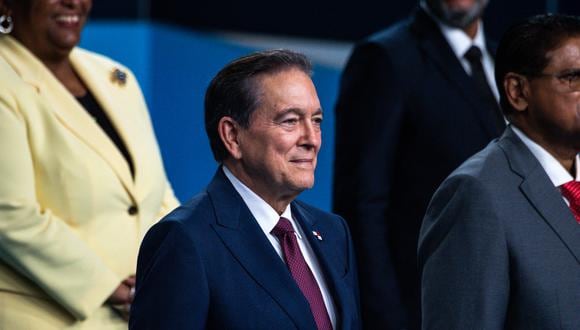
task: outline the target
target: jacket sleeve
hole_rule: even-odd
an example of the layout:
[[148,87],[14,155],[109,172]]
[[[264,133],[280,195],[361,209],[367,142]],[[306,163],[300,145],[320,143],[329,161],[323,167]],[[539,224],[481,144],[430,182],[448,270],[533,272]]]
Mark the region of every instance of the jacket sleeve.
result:
[[419,266],[422,272],[422,303],[423,329],[504,329],[510,289],[509,270],[509,255],[505,232],[493,202],[493,192],[471,176],[457,176],[444,182],[432,200],[422,225],[418,250]]
[[7,95],[0,97],[0,174],[2,180],[0,187],[0,260],[33,282],[78,319],[84,319],[94,310],[101,306],[122,280],[111,270],[104,263],[64,221],[38,203],[36,194],[35,169],[33,165],[34,160],[27,141],[27,126],[20,113],[14,98]]
[[362,318],[365,326],[387,329],[400,329],[406,326],[406,313],[403,309],[387,238],[390,230],[387,214],[392,193],[393,165],[399,144],[400,129],[403,120],[405,95],[399,72],[395,67],[385,49],[375,43],[363,43],[355,48],[342,77],[340,93],[336,108],[336,140],[335,150],[333,210],[345,218],[352,232],[359,269]]
[[209,307],[210,292],[207,279],[202,261],[195,248],[195,244],[179,222],[165,219],[151,228],[147,234],[141,246],[138,261],[136,289],[136,295],[131,307],[131,313],[129,325],[130,329],[176,329],[205,329]]

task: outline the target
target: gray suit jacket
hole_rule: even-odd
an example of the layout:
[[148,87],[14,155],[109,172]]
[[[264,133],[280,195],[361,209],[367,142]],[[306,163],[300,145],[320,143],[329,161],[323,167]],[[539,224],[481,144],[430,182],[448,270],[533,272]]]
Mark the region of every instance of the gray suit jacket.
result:
[[454,171],[439,188],[430,204],[421,229],[418,253],[422,279],[423,329],[580,329],[580,228],[558,190],[551,182],[541,164],[509,127],[500,139],[493,142]]

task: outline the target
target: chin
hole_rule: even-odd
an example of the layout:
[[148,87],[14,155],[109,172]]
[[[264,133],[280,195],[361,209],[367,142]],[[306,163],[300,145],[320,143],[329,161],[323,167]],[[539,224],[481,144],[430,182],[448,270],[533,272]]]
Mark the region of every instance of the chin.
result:
[[68,38],[60,43],[60,46],[65,49],[71,49],[77,46],[80,41],[80,38],[78,37],[74,38]]
[[300,184],[298,186],[301,191],[305,190],[310,189],[314,186],[314,181],[312,178],[312,180],[300,182]]
[[312,188],[314,184],[314,180],[295,180],[292,182],[288,182],[288,190],[298,193],[303,192],[301,191],[307,190]]
[[52,44],[61,49],[71,49],[75,47],[80,41],[80,34],[76,31],[56,31],[49,36]]

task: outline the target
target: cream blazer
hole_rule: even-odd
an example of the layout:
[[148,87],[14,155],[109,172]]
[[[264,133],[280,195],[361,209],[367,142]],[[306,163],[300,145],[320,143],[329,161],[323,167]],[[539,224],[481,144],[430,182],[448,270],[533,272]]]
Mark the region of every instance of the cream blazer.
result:
[[[166,177],[159,150],[144,100],[136,79],[128,69],[102,56],[77,48],[71,52],[70,58],[76,71],[108,115],[125,143],[135,165],[135,179],[131,175],[129,166],[115,145],[76,100],[37,58],[11,36],[1,36],[0,44],[0,329],[57,329],[70,327],[88,329],[127,328],[125,324],[104,302],[124,278],[135,273],[138,249],[143,236],[153,223],[178,204]],[[126,80],[112,77],[116,69],[126,73]]]

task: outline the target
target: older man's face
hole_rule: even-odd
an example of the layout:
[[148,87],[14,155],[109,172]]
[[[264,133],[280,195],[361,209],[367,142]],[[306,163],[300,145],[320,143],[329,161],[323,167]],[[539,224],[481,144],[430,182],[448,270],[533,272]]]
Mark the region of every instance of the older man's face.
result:
[[489,1],[490,0],[426,0],[427,3],[432,12],[440,19],[447,24],[459,28],[465,28],[479,18],[482,14]]
[[530,79],[529,86],[529,93],[527,99],[527,113],[524,118],[526,125],[533,130],[532,134],[538,136],[552,147],[572,149],[580,152],[580,37],[574,37],[566,40],[557,48],[547,53],[546,56],[550,61],[542,73],[542,76]]
[[275,74],[267,75],[258,78],[259,94],[259,106],[251,116],[249,128],[241,130],[240,136],[241,162],[247,183],[251,189],[263,197],[274,198],[281,196],[293,196],[314,185],[314,172],[321,143],[321,132],[322,112],[319,100],[314,86],[309,76],[300,70],[290,69]]

